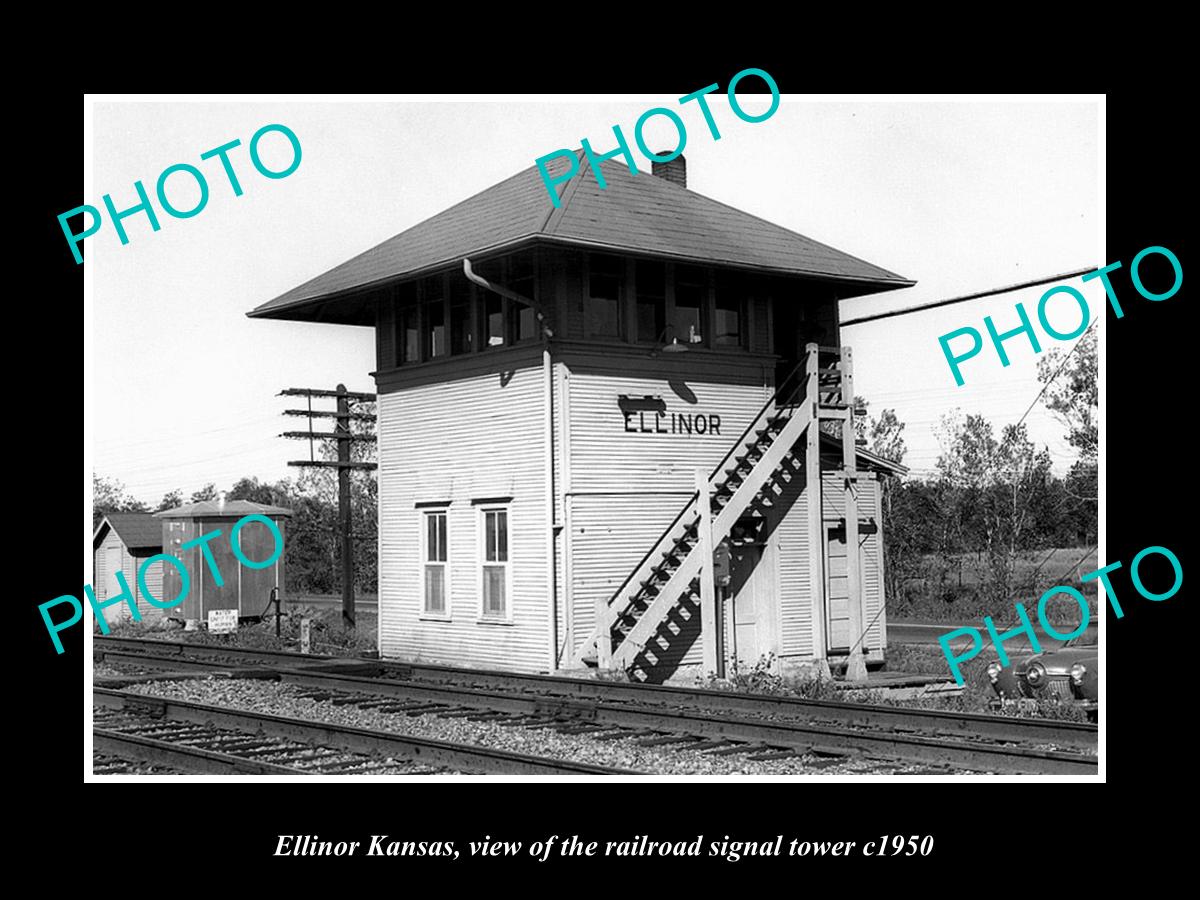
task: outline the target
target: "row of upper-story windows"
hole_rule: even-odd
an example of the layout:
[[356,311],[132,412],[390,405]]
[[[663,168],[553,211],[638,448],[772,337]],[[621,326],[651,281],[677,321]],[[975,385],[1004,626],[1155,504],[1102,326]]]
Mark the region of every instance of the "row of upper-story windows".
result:
[[744,284],[733,275],[704,267],[649,260],[635,260],[604,254],[588,254],[584,288],[585,333],[588,338],[610,339],[645,344],[681,344],[722,349],[739,349],[747,346],[746,328],[747,306]]
[[[421,362],[534,340],[539,336],[534,309],[482,288],[469,281],[461,271],[454,271],[402,285],[397,289],[396,338],[396,363],[400,365]],[[519,294],[535,300],[535,271],[532,255],[519,254],[493,264],[498,271],[489,274]]]
[[[562,328],[562,334],[581,332],[585,339],[656,345],[677,343],[732,351],[748,347],[746,279],[706,267],[593,253],[583,255],[582,290],[583,328]],[[535,341],[540,331],[533,308],[476,286],[457,270],[399,286],[396,319],[396,365],[403,365]],[[539,301],[533,255],[526,252],[491,262],[489,274],[520,295]]]

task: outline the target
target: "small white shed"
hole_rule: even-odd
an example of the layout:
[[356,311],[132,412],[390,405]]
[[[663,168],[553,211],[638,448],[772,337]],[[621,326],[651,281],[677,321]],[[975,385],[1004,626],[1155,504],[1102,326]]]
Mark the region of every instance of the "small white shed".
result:
[[[126,581],[135,598],[138,610],[144,620],[159,620],[168,612],[148,602],[138,581],[138,570],[146,558],[162,553],[162,523],[150,513],[111,513],[102,519],[93,536],[94,568],[93,588],[98,601],[102,602],[119,594],[121,589],[116,577],[118,571],[123,572]],[[162,600],[162,561],[156,561],[147,568],[145,575],[146,589],[157,599]],[[131,620],[131,615],[127,603],[105,608],[104,615],[110,625]]]

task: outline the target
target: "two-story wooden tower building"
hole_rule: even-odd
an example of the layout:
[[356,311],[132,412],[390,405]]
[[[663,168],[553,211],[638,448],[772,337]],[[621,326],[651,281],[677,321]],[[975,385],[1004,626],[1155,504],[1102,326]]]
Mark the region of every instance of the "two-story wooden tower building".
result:
[[382,656],[531,671],[594,666],[627,669],[636,679],[660,681],[691,665],[713,672],[731,661],[746,667],[773,653],[784,666],[823,661],[881,661],[886,644],[878,476],[899,468],[853,446],[851,353],[839,345],[838,300],[910,285],[905,278],[686,189],[683,158],[635,176],[616,162],[603,163],[604,191],[583,156],[579,174],[560,187],[560,207],[552,206],[536,168],[526,169],[252,311],[251,316],[375,327],[377,338],[379,525],[379,645]]

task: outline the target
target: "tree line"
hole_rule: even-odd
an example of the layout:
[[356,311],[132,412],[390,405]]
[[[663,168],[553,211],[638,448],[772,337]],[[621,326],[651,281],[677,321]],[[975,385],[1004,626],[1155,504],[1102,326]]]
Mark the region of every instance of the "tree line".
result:
[[[996,430],[985,417],[953,411],[942,418],[938,434],[942,452],[929,477],[884,478],[882,499],[886,589],[891,615],[925,615],[945,619],[995,611],[1010,617],[1013,600],[1035,600],[1059,573],[1030,563],[1031,552],[1065,548],[1094,548],[1097,542],[1098,452],[1096,338],[1092,330],[1069,351],[1053,351],[1039,362],[1038,378],[1044,387],[1040,401],[1061,421],[1078,456],[1065,476],[1053,473],[1048,449],[1035,447],[1023,422]],[[905,453],[904,425],[889,408],[878,417],[860,414],[855,423],[871,451],[902,464]]]
[[[242,477],[225,490],[225,501],[243,500],[286,508],[293,511],[285,526],[285,590],[292,594],[339,594],[341,589],[341,545],[338,521],[338,495],[336,470],[325,468],[299,468],[297,477],[267,483],[255,477]],[[377,525],[377,481],[373,471],[351,470],[351,498],[355,591],[366,594],[378,594]],[[159,512],[195,502],[219,499],[221,492],[213,482],[186,496],[179,490],[168,491],[154,508],[130,495],[121,482],[93,473],[93,530],[108,512]],[[375,445],[357,441],[352,444],[352,459],[368,462]],[[319,459],[336,459],[336,443],[324,440],[320,447]],[[371,422],[353,426],[371,434]]]

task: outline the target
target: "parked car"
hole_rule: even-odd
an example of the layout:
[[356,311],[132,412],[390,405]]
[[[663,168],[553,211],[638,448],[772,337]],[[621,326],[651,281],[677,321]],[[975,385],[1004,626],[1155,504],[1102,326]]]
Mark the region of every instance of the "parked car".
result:
[[1090,624],[1083,634],[1066,642],[1056,649],[1030,655],[1016,661],[1009,667],[1002,667],[998,661],[987,666],[987,674],[999,703],[1018,702],[1022,699],[1054,699],[1092,709],[1098,705],[1098,629]]

